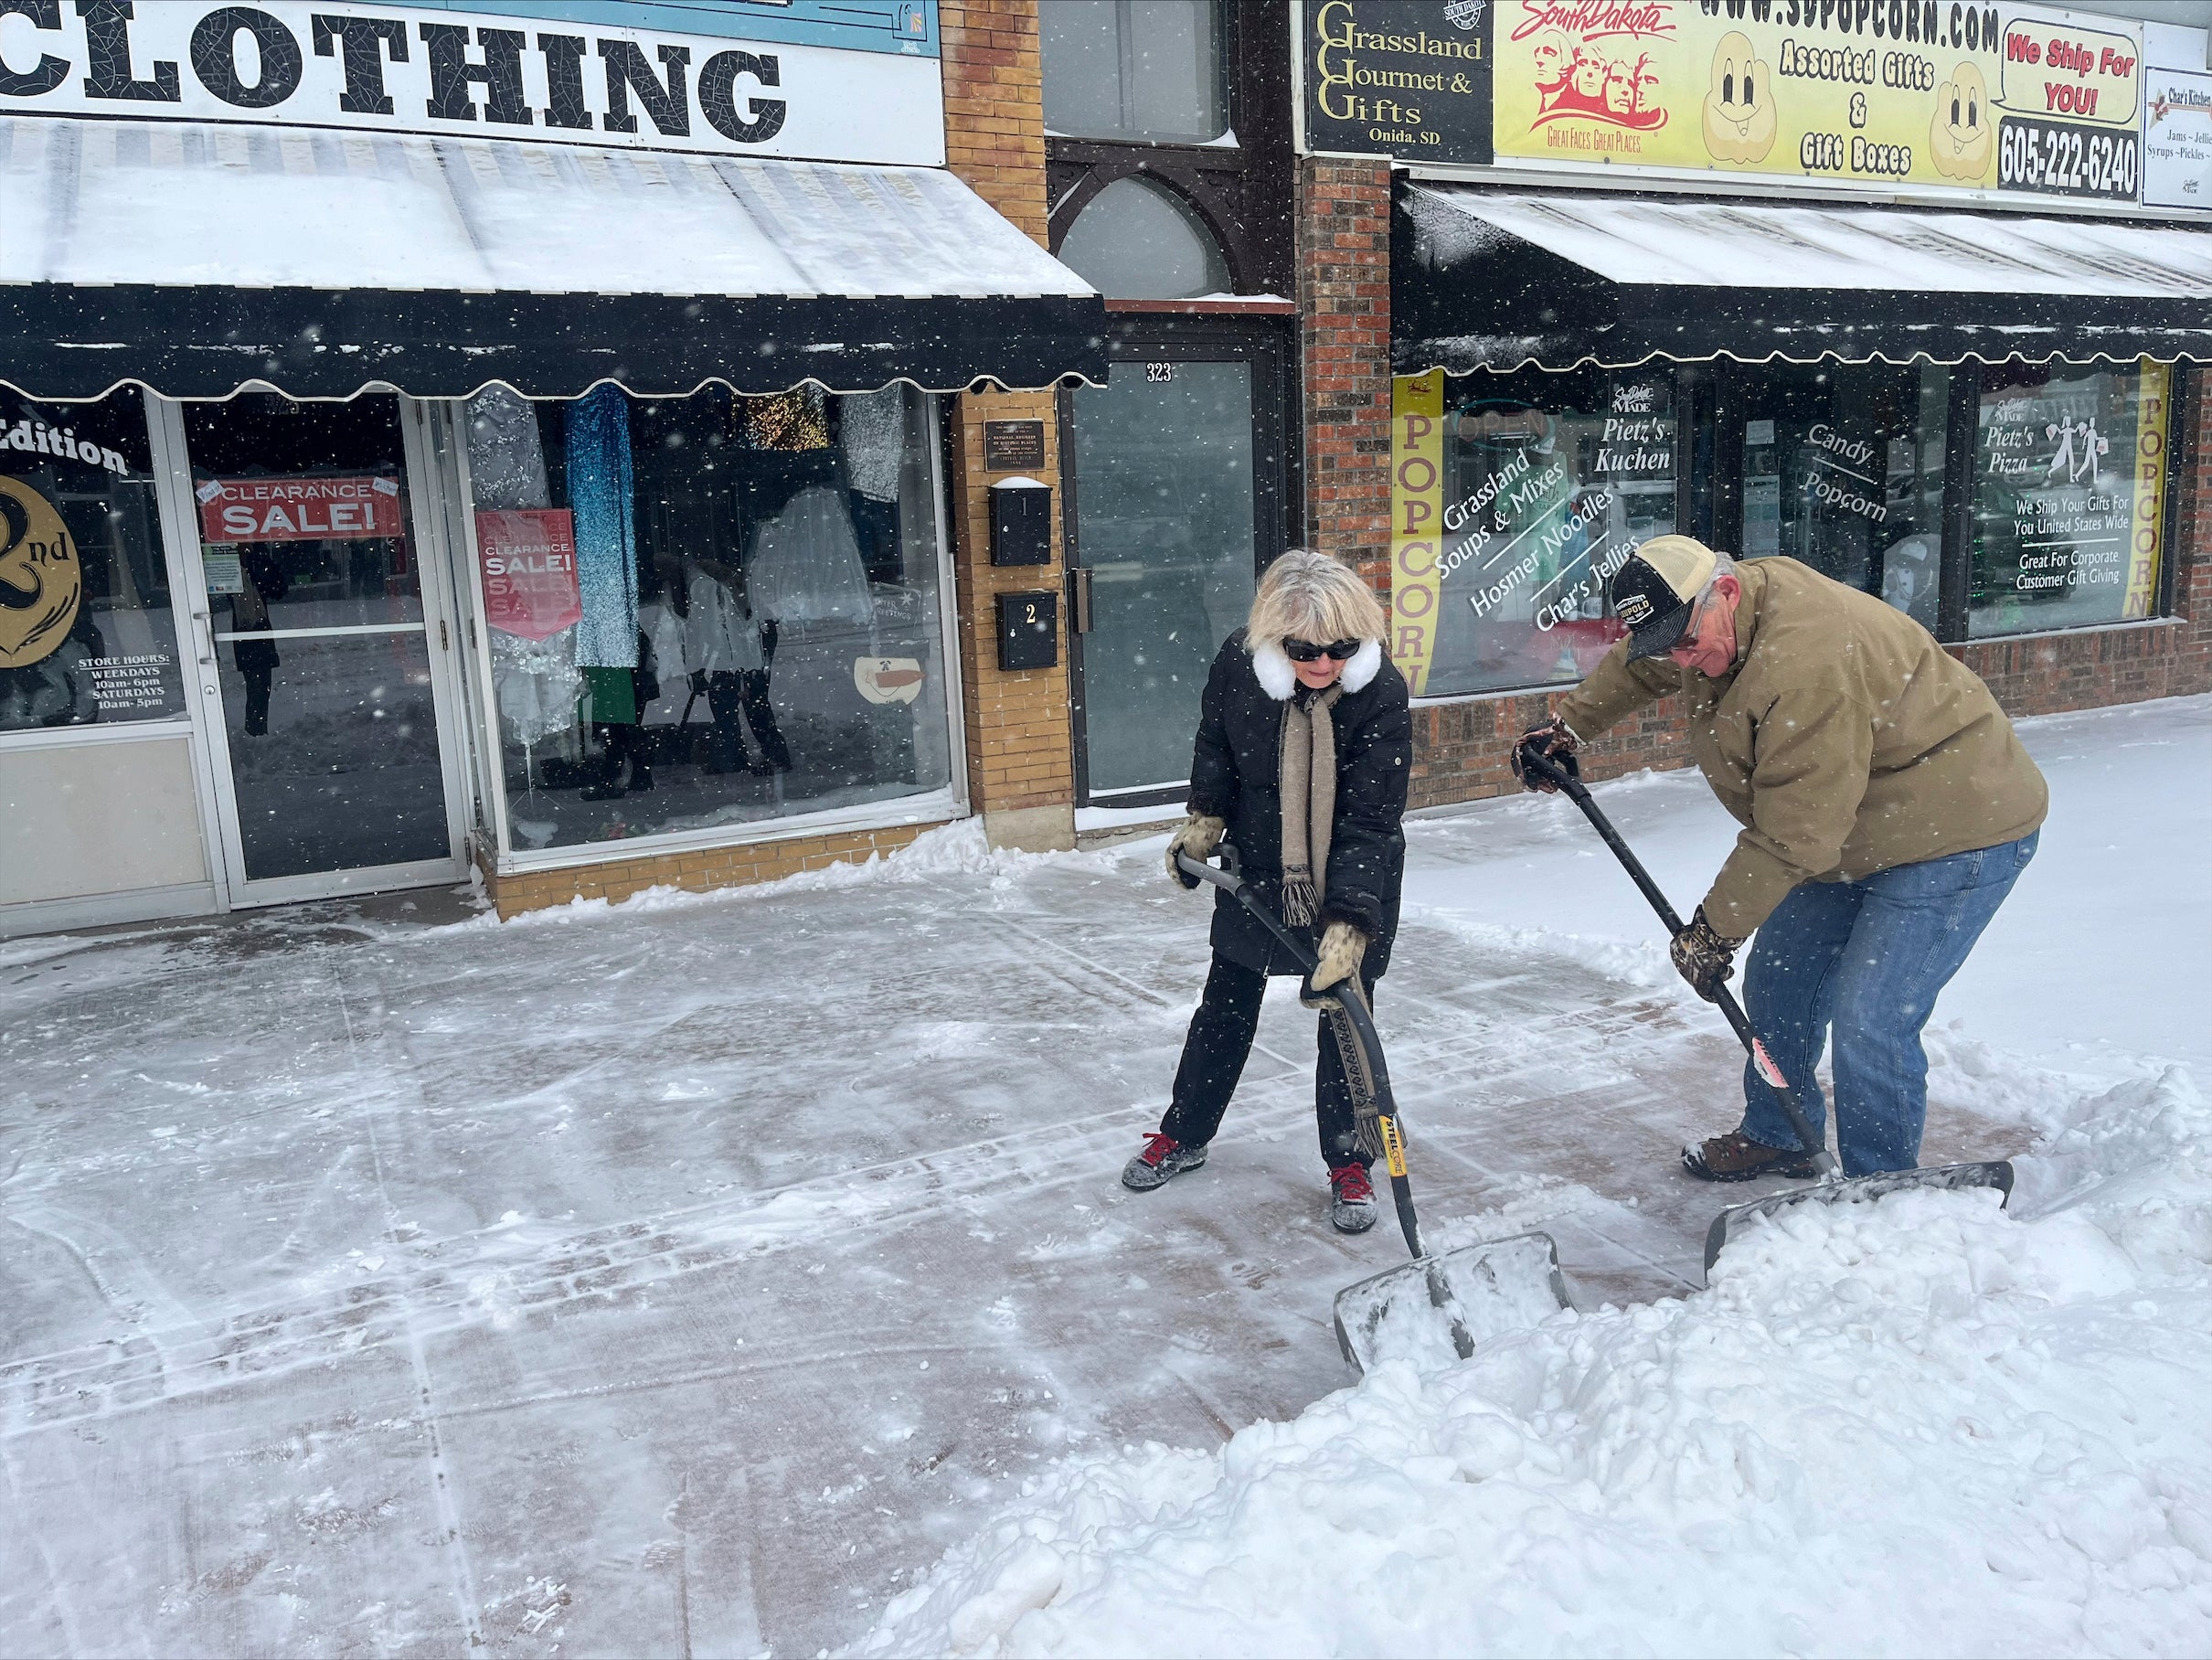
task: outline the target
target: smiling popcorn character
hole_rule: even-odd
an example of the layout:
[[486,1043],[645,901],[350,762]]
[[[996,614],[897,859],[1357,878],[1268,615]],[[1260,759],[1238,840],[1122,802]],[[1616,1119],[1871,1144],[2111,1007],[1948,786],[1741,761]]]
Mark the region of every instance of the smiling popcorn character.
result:
[[1757,59],[1752,43],[1743,33],[1731,31],[1718,41],[1712,65],[1711,82],[1703,108],[1703,137],[1709,154],[1718,161],[1746,165],[1765,160],[1777,137],[1777,118],[1773,97],[1773,73],[1770,64]]
[[1994,144],[1986,82],[1978,66],[1962,60],[1938,90],[1936,109],[1930,125],[1930,154],[1937,170],[1946,176],[1962,180],[1980,180],[1987,175]]

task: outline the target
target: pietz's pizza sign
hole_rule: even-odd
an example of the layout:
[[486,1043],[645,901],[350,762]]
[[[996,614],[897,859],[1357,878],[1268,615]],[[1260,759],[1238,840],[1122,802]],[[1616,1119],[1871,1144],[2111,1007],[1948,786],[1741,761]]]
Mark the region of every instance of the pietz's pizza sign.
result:
[[568,6],[566,17],[518,6],[471,11],[275,0],[258,5],[205,5],[181,0],[0,0],[0,113],[247,122],[836,160],[941,165],[944,155],[934,0],[881,0],[862,11],[876,27],[861,32],[820,0],[799,0],[809,11],[771,20],[787,38],[757,41],[575,22],[575,15],[621,16],[617,6]]

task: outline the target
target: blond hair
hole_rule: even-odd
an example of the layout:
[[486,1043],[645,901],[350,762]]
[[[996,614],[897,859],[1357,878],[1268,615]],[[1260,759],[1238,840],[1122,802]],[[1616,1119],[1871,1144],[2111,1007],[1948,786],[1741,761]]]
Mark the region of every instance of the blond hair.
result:
[[1261,575],[1246,626],[1246,649],[1291,638],[1325,644],[1338,640],[1379,641],[1386,637],[1388,624],[1381,603],[1354,569],[1333,555],[1296,548],[1280,556]]

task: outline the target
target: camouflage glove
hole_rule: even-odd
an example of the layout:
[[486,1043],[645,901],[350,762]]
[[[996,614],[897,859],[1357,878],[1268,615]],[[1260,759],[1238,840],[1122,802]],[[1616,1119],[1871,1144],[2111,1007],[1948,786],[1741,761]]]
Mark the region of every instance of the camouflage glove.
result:
[[1732,976],[1732,957],[1745,942],[1721,936],[1711,927],[1701,905],[1687,926],[1672,941],[1671,952],[1675,968],[1704,1000],[1715,1003],[1719,985]]
[[1556,793],[1558,788],[1543,772],[1528,764],[1527,758],[1532,752],[1545,757],[1571,775],[1579,776],[1579,764],[1575,758],[1580,742],[1561,718],[1554,717],[1544,724],[1529,729],[1517,740],[1510,756],[1511,770],[1526,789],[1544,793]]
[[1369,943],[1367,934],[1353,924],[1340,920],[1330,922],[1324,931],[1318,945],[1318,963],[1310,978],[1311,991],[1320,992],[1353,975],[1362,963]]
[[1165,853],[1165,864],[1169,875],[1186,889],[1196,889],[1199,885],[1198,879],[1186,875],[1176,867],[1178,855],[1186,855],[1196,861],[1203,862],[1210,857],[1225,835],[1226,824],[1222,818],[1192,813],[1172,835]]

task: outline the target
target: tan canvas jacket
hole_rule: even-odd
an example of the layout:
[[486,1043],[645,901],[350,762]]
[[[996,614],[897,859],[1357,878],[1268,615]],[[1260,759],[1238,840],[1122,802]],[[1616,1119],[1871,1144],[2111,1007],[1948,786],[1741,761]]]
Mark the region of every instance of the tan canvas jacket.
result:
[[1717,680],[1661,658],[1629,664],[1620,644],[1563,703],[1559,712],[1579,739],[1591,740],[1636,709],[1678,690],[1687,697],[1691,752],[1722,804],[1744,827],[1703,904],[1712,927],[1728,938],[1748,937],[1800,881],[1846,878],[2017,840],[2040,825],[2047,811],[2047,786],[1985,685],[1903,612],[1783,557],[1739,563],[1743,592],[1737,615],[1738,654],[1733,672]]

